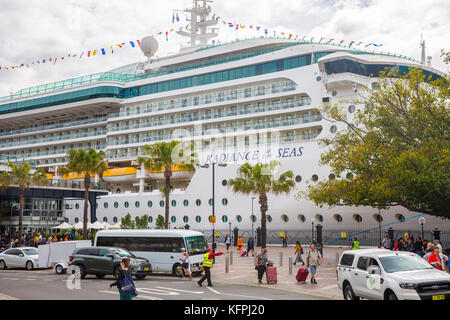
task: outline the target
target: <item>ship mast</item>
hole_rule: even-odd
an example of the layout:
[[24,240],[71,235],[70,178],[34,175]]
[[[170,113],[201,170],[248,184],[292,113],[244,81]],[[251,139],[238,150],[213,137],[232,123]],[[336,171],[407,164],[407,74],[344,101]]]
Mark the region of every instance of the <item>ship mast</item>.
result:
[[213,0],[193,0],[193,7],[189,9],[181,10],[179,11],[183,12],[190,13],[189,25],[186,29],[187,31],[180,30],[176,33],[182,36],[190,38],[190,46],[194,47],[198,45],[202,46],[207,44],[208,40],[209,40],[218,36],[218,28],[210,28],[218,23],[218,19],[216,19],[215,14],[209,20],[208,17],[211,12],[211,6],[206,4],[209,2],[212,4]]

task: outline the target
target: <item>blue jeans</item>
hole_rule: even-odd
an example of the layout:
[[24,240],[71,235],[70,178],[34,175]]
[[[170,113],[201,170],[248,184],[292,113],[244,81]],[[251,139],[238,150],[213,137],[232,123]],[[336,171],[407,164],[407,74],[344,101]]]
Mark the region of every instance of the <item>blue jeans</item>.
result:
[[310,265],[310,269],[311,275],[315,275],[316,274],[317,266],[314,266]]

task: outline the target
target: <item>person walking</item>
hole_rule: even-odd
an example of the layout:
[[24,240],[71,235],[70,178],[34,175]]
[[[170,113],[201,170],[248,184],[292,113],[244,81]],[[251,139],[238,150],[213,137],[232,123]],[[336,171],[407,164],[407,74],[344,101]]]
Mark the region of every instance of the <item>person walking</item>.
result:
[[117,286],[119,291],[120,296],[120,300],[131,300],[136,293],[136,288],[130,272],[128,268],[130,264],[130,258],[124,257],[120,264],[121,268],[116,276],[116,281],[109,286],[109,290],[111,290],[113,286]]
[[443,271],[445,270],[444,267],[445,264],[444,261],[446,257],[442,254],[440,252],[439,247],[435,246],[432,253],[430,253],[427,261],[437,269]]
[[223,252],[218,252],[216,253],[212,252],[212,249],[208,248],[206,253],[205,254],[204,253],[202,266],[204,271],[205,271],[205,275],[198,281],[198,285],[202,288],[202,284],[206,279],[209,287],[214,286],[211,282],[211,270],[213,266],[213,260],[215,256],[219,256],[223,254]]
[[229,248],[231,244],[231,239],[230,235],[227,234],[226,238],[225,239],[226,249],[228,253],[229,249]]
[[414,243],[413,247],[413,251],[417,254],[422,257],[424,253],[423,246],[423,241],[421,237],[422,236],[418,236],[415,242]]
[[180,250],[182,254],[182,258],[179,259],[182,261],[182,265],[178,267],[180,273],[180,277],[183,278],[183,269],[187,272],[189,276],[189,280],[192,280],[192,276],[191,269],[189,261],[189,255],[186,251],[185,248],[181,248]]
[[255,267],[258,272],[258,283],[261,284],[262,284],[262,278],[267,268],[267,263],[271,261],[268,260],[267,251],[267,249],[265,248],[264,247],[261,251],[261,253],[257,255],[256,260],[256,265]]
[[307,263],[307,268],[309,268],[311,273],[311,283],[316,284],[317,284],[316,278],[315,278],[317,271],[318,265],[319,267],[322,262],[322,257],[320,253],[316,248],[315,244],[311,244],[310,249],[308,253],[306,258],[307,260],[306,265]]
[[285,247],[287,247],[287,236],[285,232],[282,237],[282,245],[283,249]]
[[295,266],[297,262],[301,262],[303,267],[305,264],[302,258],[303,250],[299,241],[297,241],[296,244],[295,253],[294,251],[295,257],[295,261],[294,259],[293,265]]
[[[358,250],[359,248],[360,243],[359,242],[356,237],[355,237],[353,241],[352,250]],[[315,245],[314,246],[315,248]]]
[[247,251],[246,255],[248,256],[250,251],[252,251],[252,257],[254,257],[254,242],[252,237],[250,237],[247,244]]
[[386,235],[382,242],[382,247],[386,249],[392,250],[392,242],[388,234],[386,234]]

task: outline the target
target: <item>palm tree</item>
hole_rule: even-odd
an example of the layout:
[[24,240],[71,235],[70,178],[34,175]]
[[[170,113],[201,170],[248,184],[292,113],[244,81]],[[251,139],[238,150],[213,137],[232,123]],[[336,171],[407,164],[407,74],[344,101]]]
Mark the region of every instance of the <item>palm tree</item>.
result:
[[266,226],[266,213],[268,209],[267,193],[272,193],[276,195],[284,193],[288,194],[293,188],[295,184],[293,178],[293,173],[291,170],[287,171],[280,175],[278,179],[274,179],[274,172],[279,166],[279,162],[275,161],[271,161],[270,164],[261,164],[259,163],[253,166],[248,163],[243,164],[238,170],[238,178],[229,180],[229,185],[235,193],[241,193],[247,195],[251,194],[259,197],[259,201],[261,214],[262,248],[266,248],[266,235],[267,231]]
[[[171,190],[171,179],[174,167],[176,166],[181,170],[194,171],[195,154],[192,152],[193,146],[189,145],[189,149],[182,149],[182,144],[178,141],[173,140],[170,142],[158,142],[150,146],[145,144],[144,148],[144,152],[148,154],[150,157],[138,157],[138,163],[145,166],[145,168],[151,171],[164,171],[165,187],[161,190],[165,198],[165,211],[164,228],[168,230],[169,214],[169,198]],[[190,151],[186,153],[186,150]]]
[[69,161],[65,167],[58,168],[58,173],[62,175],[68,174],[69,172],[73,172],[84,175],[84,186],[85,188],[83,224],[83,239],[87,240],[88,205],[89,194],[89,190],[91,186],[91,175],[97,174],[101,176],[103,172],[107,167],[107,162],[104,160],[105,154],[101,149],[98,153],[95,149],[91,148],[88,150],[80,149],[76,150],[72,149],[67,154]]
[[6,165],[9,167],[9,171],[4,171],[0,177],[1,188],[5,190],[12,185],[17,185],[19,189],[19,201],[20,205],[19,216],[19,236],[18,240],[19,246],[22,244],[23,222],[24,198],[24,193],[26,189],[29,189],[31,184],[46,185],[48,181],[46,176],[42,169],[38,169],[31,173],[32,169],[28,162],[24,162],[23,164],[19,166],[11,162]]

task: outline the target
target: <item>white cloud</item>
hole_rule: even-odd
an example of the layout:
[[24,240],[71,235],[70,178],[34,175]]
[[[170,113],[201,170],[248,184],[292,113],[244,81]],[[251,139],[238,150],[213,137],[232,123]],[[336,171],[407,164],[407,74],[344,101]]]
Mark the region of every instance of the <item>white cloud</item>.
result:
[[[421,54],[418,46],[421,32],[427,42],[427,55],[432,55],[434,65],[441,69],[445,68],[439,56],[442,48],[449,50],[448,36],[450,9],[446,1],[436,0],[422,1],[400,0],[287,0],[280,2],[269,0],[217,1],[213,5],[213,10],[219,16],[227,20],[247,25],[251,24],[303,35],[368,42],[383,43],[383,50],[399,53],[418,58]],[[173,0],[165,2],[144,0],[13,0],[0,0],[0,67],[32,62],[42,58],[59,57],[92,49],[107,48],[114,43],[140,39],[144,36],[171,28],[172,9],[182,9],[191,6],[190,0]],[[145,60],[139,48],[115,50],[115,54],[85,59],[74,59],[53,65],[43,65],[11,71],[0,70],[0,97],[22,88],[91,73],[102,72],[123,65]],[[185,40],[172,33],[169,42],[161,40],[158,55],[175,52]],[[233,39],[237,34],[240,38],[250,35],[244,31],[235,32],[225,29],[219,38],[223,41]]]

